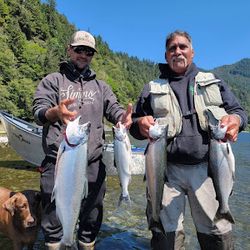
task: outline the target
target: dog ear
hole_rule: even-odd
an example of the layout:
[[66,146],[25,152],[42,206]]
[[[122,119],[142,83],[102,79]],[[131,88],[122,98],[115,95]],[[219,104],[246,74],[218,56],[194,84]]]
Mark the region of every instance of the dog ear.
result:
[[14,215],[15,209],[15,205],[17,198],[18,197],[14,197],[14,196],[10,198],[4,203],[2,204],[4,205],[2,205],[4,209],[6,209],[11,215],[12,216]]

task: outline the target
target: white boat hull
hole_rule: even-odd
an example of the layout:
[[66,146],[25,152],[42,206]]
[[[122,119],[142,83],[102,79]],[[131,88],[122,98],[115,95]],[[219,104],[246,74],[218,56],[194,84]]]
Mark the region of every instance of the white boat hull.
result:
[[32,125],[20,119],[13,117],[7,113],[3,112],[0,117],[1,117],[1,121],[7,134],[8,139],[8,143],[17,153],[19,155],[26,161],[36,166],[40,166],[45,156],[42,146],[42,139],[41,128]]

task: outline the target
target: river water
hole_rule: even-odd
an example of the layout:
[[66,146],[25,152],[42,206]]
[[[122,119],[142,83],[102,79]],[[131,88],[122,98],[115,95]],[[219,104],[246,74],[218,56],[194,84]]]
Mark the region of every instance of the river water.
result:
[[[96,250],[145,250],[149,249],[150,239],[151,234],[148,230],[145,214],[146,201],[145,192],[145,185],[142,175],[133,175],[129,188],[132,203],[130,207],[123,205],[118,208],[117,205],[120,192],[119,180],[117,176],[107,176],[107,190],[105,198],[104,213],[104,221],[97,241]],[[232,145],[236,160],[236,181],[234,187],[234,192],[230,199],[230,207],[236,221],[234,228],[234,234],[236,243],[235,250],[245,250],[250,249],[250,187],[249,183],[250,169],[250,133],[241,133],[239,137],[238,142]],[[0,147],[0,186],[6,187],[16,191],[26,189],[34,189],[39,190],[39,174],[34,167],[24,161],[9,147]],[[186,250],[198,250],[199,248],[195,233],[195,231],[189,210],[187,208],[185,220],[186,244]],[[0,234],[0,249],[11,250],[11,243],[7,238]],[[43,250],[43,236],[40,231],[35,247],[36,250]]]

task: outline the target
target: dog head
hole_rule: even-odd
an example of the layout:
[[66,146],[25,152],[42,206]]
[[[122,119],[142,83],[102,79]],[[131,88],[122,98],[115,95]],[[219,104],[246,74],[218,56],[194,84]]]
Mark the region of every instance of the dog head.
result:
[[30,210],[30,212],[32,216],[36,221],[40,222],[41,214],[41,193],[39,191],[31,190],[25,190],[21,193],[27,198]]
[[25,190],[25,191],[14,193],[12,193],[12,196],[3,204],[3,208],[4,208],[10,213],[13,218],[13,223],[18,229],[25,228],[23,229],[31,228],[35,226],[39,223],[40,213],[40,201],[41,199],[40,192],[32,190]]

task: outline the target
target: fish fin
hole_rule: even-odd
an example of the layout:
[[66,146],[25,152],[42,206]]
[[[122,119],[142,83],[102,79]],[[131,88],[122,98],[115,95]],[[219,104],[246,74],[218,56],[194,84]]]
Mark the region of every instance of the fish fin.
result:
[[83,190],[82,195],[81,199],[82,197],[82,201],[85,197],[86,199],[88,195],[88,182],[87,178],[86,179],[85,177]]
[[55,169],[55,177],[56,177],[58,169],[58,164],[62,155],[66,148],[65,145],[64,140],[60,145],[58,150],[56,162]]
[[233,170],[232,176],[234,182],[235,180],[235,172]]
[[218,210],[215,216],[214,221],[215,222],[219,221],[221,219],[225,219],[232,223],[233,224],[235,224],[235,221],[230,211],[230,210],[225,213],[220,213],[219,210]]
[[131,145],[130,141],[128,137],[128,135],[126,135],[125,143],[126,149],[128,152],[131,152]]
[[229,196],[232,196],[234,192],[233,187],[232,189]]
[[114,167],[117,168],[117,163],[116,165],[115,156],[114,158]]
[[56,190],[55,186],[54,186],[51,196],[51,204],[55,199],[55,188]]
[[130,206],[131,205],[131,201],[129,193],[127,196],[123,196],[121,192],[118,202],[118,207],[122,206],[120,205],[124,203],[125,203]]
[[149,147],[149,142],[146,146],[144,153],[144,155],[146,155]]

